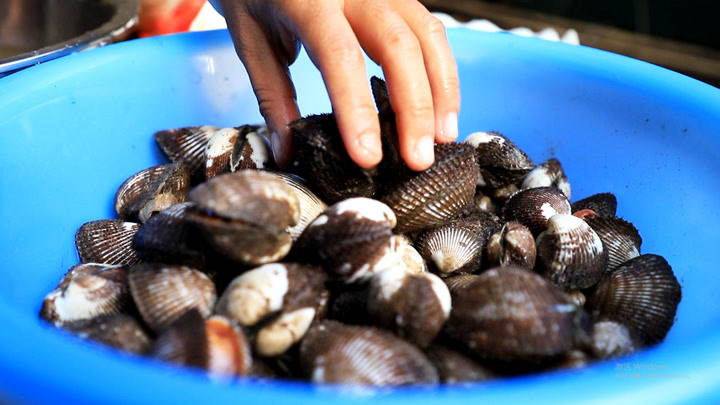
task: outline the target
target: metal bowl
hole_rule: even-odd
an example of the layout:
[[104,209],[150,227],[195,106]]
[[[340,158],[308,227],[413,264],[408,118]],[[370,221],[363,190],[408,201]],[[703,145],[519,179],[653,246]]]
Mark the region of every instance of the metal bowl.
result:
[[24,68],[66,55],[72,52],[93,48],[126,39],[131,36],[138,22],[139,7],[136,0],[5,0],[0,3],[0,78]]

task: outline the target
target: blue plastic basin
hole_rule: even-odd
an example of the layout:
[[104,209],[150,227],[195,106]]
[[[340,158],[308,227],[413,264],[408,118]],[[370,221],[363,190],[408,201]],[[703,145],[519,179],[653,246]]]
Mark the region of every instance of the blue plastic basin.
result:
[[[152,360],[126,355],[70,337],[36,318],[43,297],[76,260],[74,232],[85,221],[111,217],[115,189],[132,173],[162,161],[151,134],[160,129],[201,124],[232,126],[261,120],[248,81],[225,31],[177,35],[131,41],[61,58],[0,79],[0,253],[3,278],[0,284],[0,402],[106,404],[201,403],[335,403],[340,397],[354,402],[468,404],[522,400],[558,403],[597,402],[667,403],[720,401],[720,278],[717,258],[720,224],[720,90],[663,68],[598,50],[500,34],[489,34],[457,29],[448,33],[459,64],[462,89],[461,135],[482,129],[505,132],[538,163],[553,156],[561,160],[573,185],[573,200],[598,192],[614,191],[619,201],[618,214],[633,222],[641,232],[644,252],[663,255],[672,266],[684,289],[675,324],[663,344],[626,358],[598,363],[580,371],[565,371],[482,383],[466,387],[415,388],[361,392],[278,381],[213,381],[196,372],[176,369]],[[320,76],[304,54],[292,68],[303,114],[330,111]],[[369,74],[381,73],[371,64]]]

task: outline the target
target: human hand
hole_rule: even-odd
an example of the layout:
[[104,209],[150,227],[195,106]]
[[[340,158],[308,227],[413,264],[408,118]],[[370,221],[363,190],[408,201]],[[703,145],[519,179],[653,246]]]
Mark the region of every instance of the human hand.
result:
[[263,116],[272,134],[272,144],[276,159],[281,166],[287,166],[292,158],[292,136],[287,124],[300,117],[295,90],[287,67],[295,61],[302,43],[313,62],[322,74],[344,144],[352,160],[362,167],[368,168],[378,164],[382,157],[379,122],[366,74],[362,51],[382,67],[395,113],[401,157],[412,170],[425,170],[434,161],[433,142],[451,142],[457,137],[457,117],[460,101],[457,68],[445,35],[444,26],[416,0],[220,0],[237,52],[247,70]]

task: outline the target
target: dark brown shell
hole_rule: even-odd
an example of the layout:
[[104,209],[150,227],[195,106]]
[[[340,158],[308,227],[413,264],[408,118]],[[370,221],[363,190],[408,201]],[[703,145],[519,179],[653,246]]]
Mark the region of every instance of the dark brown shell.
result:
[[431,273],[412,273],[401,267],[386,270],[374,276],[371,282],[368,298],[368,312],[375,320],[376,325],[389,330],[401,337],[421,347],[426,347],[433,341],[440,331],[448,317],[451,307],[451,298],[446,284],[437,276]]
[[558,214],[549,219],[547,229],[538,236],[536,241],[538,261],[542,268],[545,276],[564,290],[583,289],[593,286],[601,277],[605,269],[607,261],[607,255],[603,248],[603,244],[600,238],[586,222],[576,216],[568,214]]
[[210,139],[220,127],[206,125],[204,126],[194,126],[157,131],[154,135],[155,141],[171,162],[181,162],[187,165],[194,185],[205,180],[205,152],[207,144]]
[[520,186],[523,189],[541,187],[554,187],[560,190],[569,200],[571,197],[571,186],[559,160],[555,158],[550,158],[526,174]]
[[624,262],[640,255],[642,239],[637,229],[629,222],[619,217],[608,215],[588,215],[583,218],[588,224],[598,235],[602,241],[608,256],[608,270],[613,269]]
[[351,326],[328,320],[312,328],[303,340],[300,347],[300,360],[307,377],[315,383],[338,383],[374,386],[430,385],[438,382],[437,372],[425,355],[416,347],[393,335],[371,327]]
[[431,264],[431,268],[443,276],[457,272],[473,272],[479,270],[482,263],[482,259],[485,247],[489,237],[501,226],[493,214],[478,212],[471,215],[459,218],[446,225],[423,232],[417,239],[416,244],[420,253],[427,262]]
[[184,202],[170,207],[156,214],[145,223],[135,235],[132,241],[132,247],[139,257],[144,261],[174,264],[183,264],[191,267],[202,268],[206,262],[206,249],[197,236],[192,224],[187,220],[186,215],[192,208],[194,204],[190,202]]
[[390,266],[400,263],[403,257],[397,240],[393,237],[392,230],[396,223],[394,214],[386,205],[376,200],[360,197],[344,200],[331,206],[308,226],[295,243],[293,255],[300,260],[322,266],[332,280],[348,282],[360,282],[368,280],[372,275]]
[[85,320],[75,321],[63,324],[62,328],[71,332],[78,336],[128,352],[143,355],[148,353],[152,346],[152,340],[134,317],[121,313],[116,313]]
[[564,293],[544,278],[528,270],[514,267],[498,267],[486,271],[479,275],[475,281],[453,291],[453,308],[446,326],[447,333],[456,340],[464,344],[465,348],[480,357],[501,360],[535,360],[554,356],[565,353],[571,349],[577,340],[578,335],[584,332],[580,327],[581,310],[569,302]]
[[140,228],[140,223],[128,222],[118,219],[104,219],[85,223],[77,231],[75,237],[75,244],[81,263],[97,263],[127,265],[138,263],[140,259],[132,246],[133,238]]
[[119,188],[115,197],[115,210],[119,218],[126,221],[143,223],[155,213],[163,210],[175,204],[186,201],[187,192],[191,186],[189,168],[183,163],[172,163],[154,166],[141,171],[128,178]]
[[363,169],[352,161],[347,153],[341,137],[333,114],[318,114],[298,119],[290,124],[293,135],[293,142],[299,175],[307,179],[321,198],[331,204],[347,198],[358,197],[370,197],[374,195],[377,188],[373,170]]
[[617,205],[617,199],[613,193],[598,193],[577,201],[571,204],[572,213],[586,209],[590,209],[599,215],[616,215]]
[[286,229],[297,224],[300,217],[300,205],[296,194],[286,182],[272,173],[255,170],[244,170],[215,177],[190,190],[188,199],[196,204],[196,209],[188,214],[188,218],[213,248],[228,258],[251,265],[257,265],[280,260],[289,252],[292,240]]
[[39,315],[42,319],[52,322],[58,326],[67,322],[90,319],[100,316],[122,312],[130,300],[128,289],[127,274],[128,270],[126,266],[91,263],[81,263],[69,269],[56,288],[45,297]]
[[477,182],[479,186],[495,188],[501,188],[517,182],[523,178],[535,166],[531,159],[508,138],[497,132],[477,132],[469,135],[464,142],[474,146],[480,170],[480,175]]
[[217,376],[225,376],[246,375],[251,372],[253,360],[249,342],[243,331],[229,320],[220,316],[212,316],[206,320],[197,310],[192,309],[181,316],[158,337],[153,348],[153,357],[176,364],[184,366],[189,366],[207,370],[210,375]]
[[218,175],[246,169],[265,169],[275,167],[270,143],[266,136],[267,128],[263,125],[243,125],[239,127],[219,129],[209,140],[205,152],[205,178],[209,179]]
[[380,200],[386,203],[393,211],[397,218],[396,232],[413,232],[440,226],[451,221],[473,201],[478,174],[478,167],[474,157],[474,150],[470,145],[459,143],[435,144],[435,163],[427,170],[420,172],[405,170],[393,181],[385,185]]
[[651,345],[658,343],[664,339],[673,324],[676,311],[681,298],[681,287],[673,273],[672,268],[663,257],[652,254],[644,254],[622,264],[611,271],[607,272],[588,296],[588,305],[596,315],[613,317],[635,329],[643,339],[646,344]]
[[595,321],[593,326],[591,350],[594,356],[600,359],[607,359],[622,356],[636,351],[643,347],[642,339],[637,334],[634,330],[626,325],[611,318],[604,317]]
[[537,188],[523,189],[516,192],[510,196],[503,207],[502,213],[506,221],[517,221],[528,227],[535,236],[539,235],[547,226],[548,219],[557,214],[570,214],[570,204],[566,196],[556,188],[552,187],[539,187]]
[[487,251],[488,263],[490,267],[499,266],[513,266],[534,269],[537,253],[535,240],[530,229],[518,222],[514,221],[509,221],[504,224],[500,230],[490,237],[487,244]]
[[141,263],[131,267],[128,275],[130,288],[135,303],[146,324],[156,332],[161,332],[186,312],[194,307],[204,317],[209,316],[215,304],[216,298],[215,284],[202,272],[185,266],[177,265],[167,265],[156,263]]
[[448,347],[437,344],[434,344],[426,349],[426,354],[437,370],[441,383],[451,385],[480,381],[491,379],[496,377],[495,373],[464,354]]

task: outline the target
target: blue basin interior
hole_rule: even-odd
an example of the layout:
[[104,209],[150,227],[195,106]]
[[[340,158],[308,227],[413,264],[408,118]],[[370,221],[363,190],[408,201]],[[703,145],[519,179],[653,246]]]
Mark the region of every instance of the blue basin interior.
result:
[[[74,232],[85,221],[113,217],[112,203],[115,190],[131,174],[164,160],[151,137],[156,130],[200,124],[231,126],[261,121],[249,82],[226,31],[203,32],[135,40],[64,57],[0,79],[0,252],[4,279],[0,286],[0,318],[4,323],[0,336],[0,402],[110,404],[246,402],[333,403],[341,398],[354,402],[431,404],[471,403],[475,401],[544,399],[556,402],[635,400],[656,403],[720,400],[720,308],[717,304],[720,279],[716,257],[720,228],[720,90],[653,65],[598,50],[503,34],[451,29],[448,34],[458,62],[462,87],[461,136],[480,130],[498,130],[512,139],[538,163],[555,156],[562,162],[573,186],[573,201],[597,192],[615,192],[619,201],[618,214],[636,225],[643,238],[642,252],[664,255],[684,288],[676,323],[663,344],[628,357],[599,363],[579,371],[562,371],[463,386],[362,391],[282,381],[211,380],[196,371],[182,370],[87,343],[52,328],[37,318],[42,299],[76,261]],[[320,76],[304,53],[292,68],[303,115],[331,111]],[[380,68],[369,62],[368,75],[381,74]]]

